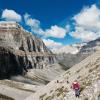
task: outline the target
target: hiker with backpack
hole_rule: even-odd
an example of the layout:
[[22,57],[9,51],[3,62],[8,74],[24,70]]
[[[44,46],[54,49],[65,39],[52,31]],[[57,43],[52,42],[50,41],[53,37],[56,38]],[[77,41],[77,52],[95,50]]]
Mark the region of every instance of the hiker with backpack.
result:
[[71,88],[75,91],[75,96],[78,97],[80,96],[80,85],[76,79],[72,84]]

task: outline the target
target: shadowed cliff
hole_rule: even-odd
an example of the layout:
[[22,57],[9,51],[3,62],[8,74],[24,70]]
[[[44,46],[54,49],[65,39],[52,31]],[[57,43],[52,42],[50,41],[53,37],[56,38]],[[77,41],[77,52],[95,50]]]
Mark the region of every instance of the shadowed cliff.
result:
[[20,75],[18,74],[25,75],[28,71],[28,69],[43,69],[48,65],[56,63],[55,56],[45,45],[42,40],[38,38],[31,33],[23,29],[18,23],[14,22],[0,22],[0,78],[8,78],[13,75]]

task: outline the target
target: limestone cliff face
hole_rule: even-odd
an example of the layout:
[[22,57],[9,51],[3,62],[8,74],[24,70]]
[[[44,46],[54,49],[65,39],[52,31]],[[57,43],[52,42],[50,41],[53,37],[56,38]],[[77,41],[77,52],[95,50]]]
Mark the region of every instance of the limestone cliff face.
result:
[[12,75],[21,74],[28,71],[27,69],[32,68],[42,68],[42,69],[46,67],[46,65],[51,64],[53,64],[55,61],[55,55],[53,55],[51,51],[46,47],[42,40],[38,38],[31,33],[23,29],[18,23],[14,22],[0,22],[0,78],[6,78],[11,76]]

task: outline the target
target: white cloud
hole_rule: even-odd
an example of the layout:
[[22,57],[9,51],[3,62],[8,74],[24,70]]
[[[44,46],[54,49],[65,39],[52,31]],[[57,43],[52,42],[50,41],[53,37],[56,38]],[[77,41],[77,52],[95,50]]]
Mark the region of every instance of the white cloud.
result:
[[75,22],[76,20],[77,25],[80,25],[85,27],[96,28],[100,28],[100,9],[95,6],[97,5],[93,5],[89,8],[84,8],[80,13],[75,16],[74,17]]
[[70,25],[68,23],[65,27],[67,34],[70,30]]
[[37,19],[32,19],[30,15],[26,13],[24,16],[25,21],[26,25],[27,25],[31,27],[39,28],[40,26],[40,21],[36,20]]
[[53,51],[51,52],[58,53],[67,53],[76,54],[79,50],[76,45],[75,47],[74,45],[72,46],[70,45],[66,46],[59,42],[55,42],[54,40],[47,39],[43,39],[43,41],[47,47],[51,49]]
[[100,37],[100,31],[96,32],[93,31],[89,29],[85,29],[84,27],[78,27],[80,26],[77,27],[76,25],[75,30],[76,31],[71,32],[70,35],[76,38],[80,39],[84,41],[89,41],[94,40],[99,37]]
[[46,29],[44,32],[45,36],[50,37],[51,37],[64,38],[66,35],[66,31],[67,33],[66,29],[63,28],[56,25],[53,26],[52,25],[50,29]]
[[43,30],[40,26],[40,21],[36,19],[31,18],[31,16],[30,15],[26,13],[24,16],[25,21],[26,25],[30,26],[31,30],[31,31],[44,36],[47,37],[51,37],[60,38],[64,38],[65,37],[67,32],[69,31],[69,27],[67,25],[66,28],[63,28],[56,25],[50,27],[52,28]]
[[8,21],[13,21],[20,22],[22,18],[21,19],[21,15],[17,13],[13,10],[11,10],[5,9],[2,13],[1,19],[2,18]]
[[48,48],[52,49],[56,48],[57,49],[61,48],[63,45],[63,44],[59,42],[55,42],[54,40],[48,39],[43,39],[43,41]]
[[75,22],[75,31],[71,32],[70,35],[76,38],[82,39],[84,41],[90,41],[95,39],[99,37],[100,37],[100,11],[99,7],[98,9],[96,5],[92,5],[89,9],[89,7],[84,8],[81,12],[73,17],[73,18]]

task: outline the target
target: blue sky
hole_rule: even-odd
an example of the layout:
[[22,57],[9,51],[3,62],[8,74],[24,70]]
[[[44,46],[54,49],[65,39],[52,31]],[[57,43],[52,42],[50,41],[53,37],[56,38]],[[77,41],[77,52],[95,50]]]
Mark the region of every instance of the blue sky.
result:
[[23,0],[0,0],[0,9],[3,10],[7,8],[8,9],[12,9],[19,13],[20,14],[24,14],[26,12],[30,14],[35,18],[41,21],[42,25],[47,28],[48,27],[50,27],[52,25],[58,24],[64,20],[65,18],[67,21],[67,18],[70,19],[70,17],[79,12],[83,7],[83,6],[87,6],[95,3],[96,0],[27,0],[29,1]]
[[[64,46],[70,44],[76,43],[84,41],[89,41],[98,37],[100,37],[96,35],[100,34],[99,31],[98,32],[99,21],[98,24],[97,22],[98,26],[93,26],[92,24],[94,24],[93,22],[98,20],[100,21],[100,13],[99,14],[100,8],[100,1],[98,0],[27,0],[29,1],[25,0],[1,0],[0,3],[0,14],[1,18],[0,20],[15,21],[19,22],[25,29],[30,31],[43,39],[47,46],[51,46],[53,44],[58,45],[58,47]],[[91,15],[93,15],[93,18],[88,22],[88,20],[84,20],[86,19],[84,18],[89,19],[90,14]],[[86,23],[83,22],[91,23],[93,23],[90,25],[88,25],[88,30],[86,24]],[[94,32],[93,28],[98,30],[95,29],[96,34],[94,34]],[[99,16],[96,16],[92,14],[96,14]],[[89,14],[89,16],[86,15]],[[82,18],[83,15],[83,20]]]

